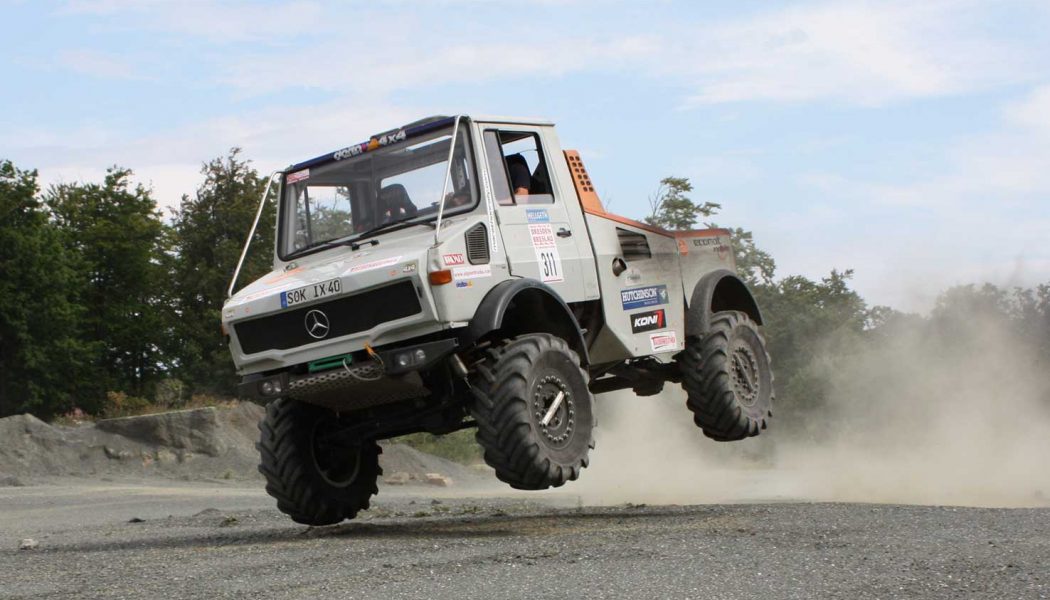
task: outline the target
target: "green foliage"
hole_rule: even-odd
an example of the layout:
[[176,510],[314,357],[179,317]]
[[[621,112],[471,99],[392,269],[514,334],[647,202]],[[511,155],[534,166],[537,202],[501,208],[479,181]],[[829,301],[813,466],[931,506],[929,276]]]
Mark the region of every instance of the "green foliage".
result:
[[669,176],[664,178],[655,192],[649,199],[652,214],[645,218],[646,223],[669,230],[687,230],[692,229],[700,218],[713,215],[721,207],[718,203],[706,202],[700,205],[693,202],[686,194],[693,191],[693,187],[687,178]]
[[741,277],[749,286],[772,285],[774,280],[776,265],[775,261],[769,253],[760,249],[755,245],[752,232],[740,228],[730,229],[737,271]]
[[132,187],[129,181],[131,170],[114,167],[108,171],[103,183],[77,183],[54,186],[43,197],[51,211],[54,223],[72,260],[74,274],[65,284],[75,291],[76,300],[83,309],[77,328],[81,339],[91,346],[95,375],[84,379],[78,391],[83,408],[98,407],[107,390],[117,389],[140,395],[145,394],[164,369],[161,351],[166,336],[162,290],[167,282],[160,263],[163,252],[164,227],[150,191],[140,185]]
[[[234,147],[225,157],[217,158],[203,165],[202,172],[206,179],[193,197],[184,194],[179,208],[174,213],[171,252],[166,261],[171,277],[171,295],[169,299],[174,337],[170,351],[174,358],[175,372],[195,390],[224,394],[233,394],[237,381],[225,338],[220,331],[221,311],[228,285],[254,217],[266,182],[247,161],[240,158],[240,150]],[[243,284],[260,277],[271,269],[275,215],[275,202],[268,202],[259,224],[239,280]]]
[[82,314],[70,297],[70,282],[75,279],[69,258],[57,232],[50,225],[45,208],[36,197],[38,191],[36,171],[20,171],[9,161],[0,161],[0,417],[25,411],[48,417],[72,408],[86,352],[85,345],[76,338],[76,322]]

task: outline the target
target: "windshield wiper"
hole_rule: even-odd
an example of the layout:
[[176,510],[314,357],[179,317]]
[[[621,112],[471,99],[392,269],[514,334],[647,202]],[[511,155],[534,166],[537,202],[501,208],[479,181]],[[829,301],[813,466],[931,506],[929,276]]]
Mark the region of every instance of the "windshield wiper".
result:
[[[350,246],[352,250],[357,251],[363,244],[378,245],[380,241],[373,239],[364,239],[375,235],[380,232],[392,228],[397,225],[407,225],[410,218],[388,222],[372,228],[354,236],[353,238],[332,240],[313,245],[307,246],[296,251],[289,255],[288,258],[292,258],[300,256],[304,254],[317,252],[336,247],[343,246]],[[422,224],[426,221],[420,221],[413,224]]]
[[[387,222],[367,230],[363,232],[351,239],[339,243],[339,245],[350,245],[353,250],[357,250],[359,245],[363,243],[365,239],[373,236],[380,232],[391,228],[397,225],[406,224],[415,216],[398,220]],[[368,243],[375,245],[379,243],[378,240],[368,240]],[[415,224],[420,224],[420,221]]]

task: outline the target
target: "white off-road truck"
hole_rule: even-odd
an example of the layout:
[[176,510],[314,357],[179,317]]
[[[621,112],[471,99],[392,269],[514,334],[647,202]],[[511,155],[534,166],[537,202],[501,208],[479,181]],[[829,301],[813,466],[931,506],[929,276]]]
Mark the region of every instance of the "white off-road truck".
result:
[[708,437],[725,442],[758,435],[772,415],[773,375],[759,326],[763,320],[753,296],[737,274],[728,230],[667,231],[605,212],[577,152],[561,149],[553,124],[545,120],[456,116],[425,119],[274,173],[263,199],[277,197],[277,227],[273,271],[230,296],[221,313],[243,395],[268,406],[258,445],[267,488],[282,511],[301,524],[324,525],[354,517],[377,491],[379,440],[417,432],[444,434],[471,427],[497,477],[517,489],[539,490],[575,480],[588,463],[595,423],[594,395],[629,388],[640,396],[659,394],[666,382],[681,383],[696,423]]

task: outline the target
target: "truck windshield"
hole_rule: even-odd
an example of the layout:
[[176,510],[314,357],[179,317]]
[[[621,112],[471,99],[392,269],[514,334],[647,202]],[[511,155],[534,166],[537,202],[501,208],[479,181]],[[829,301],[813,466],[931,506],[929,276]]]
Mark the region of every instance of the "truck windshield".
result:
[[396,223],[414,224],[437,218],[445,173],[449,171],[444,210],[445,215],[466,211],[477,205],[478,195],[466,126],[459,128],[450,170],[448,164],[452,126],[431,133],[390,144],[324,165],[286,174],[281,210],[281,257],[287,258],[334,240],[351,240],[365,232]]

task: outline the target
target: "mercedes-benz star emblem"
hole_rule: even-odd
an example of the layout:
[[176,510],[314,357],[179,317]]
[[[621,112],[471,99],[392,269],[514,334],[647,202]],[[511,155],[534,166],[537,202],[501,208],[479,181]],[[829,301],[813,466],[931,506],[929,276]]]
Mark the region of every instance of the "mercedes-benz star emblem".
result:
[[322,311],[314,309],[306,313],[305,318],[305,325],[308,333],[312,338],[321,339],[328,335],[330,328],[329,319]]

